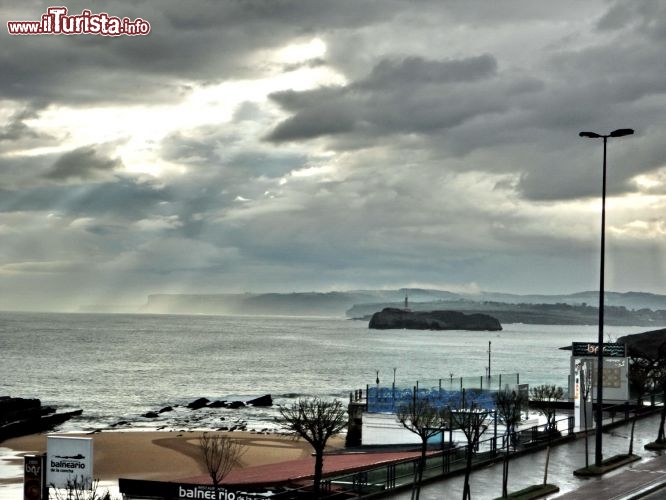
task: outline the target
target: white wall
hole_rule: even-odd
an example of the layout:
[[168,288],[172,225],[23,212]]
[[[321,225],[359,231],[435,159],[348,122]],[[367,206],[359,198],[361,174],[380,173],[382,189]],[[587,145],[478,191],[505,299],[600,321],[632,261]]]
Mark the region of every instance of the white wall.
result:
[[[371,413],[364,412],[362,416],[362,445],[414,444],[421,445],[421,440],[418,435],[406,429],[398,422],[395,414]],[[434,438],[436,442],[440,442],[440,436]]]

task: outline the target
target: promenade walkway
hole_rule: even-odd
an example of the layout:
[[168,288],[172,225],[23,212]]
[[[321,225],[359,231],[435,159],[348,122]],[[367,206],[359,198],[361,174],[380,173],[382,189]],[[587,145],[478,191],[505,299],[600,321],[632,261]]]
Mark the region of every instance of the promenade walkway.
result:
[[[644,445],[654,440],[658,431],[659,415],[653,415],[637,421],[633,454],[639,455],[643,459],[597,478],[586,479],[573,476],[573,470],[585,466],[585,438],[580,438],[551,448],[547,482],[559,487],[561,491],[543,498],[563,500],[625,500],[640,498],[657,488],[666,487],[666,455],[644,449]],[[244,469],[232,472],[224,482],[239,485],[281,483],[288,479],[293,483],[307,484],[314,468],[314,457],[306,459]],[[348,453],[327,455],[325,459],[325,474],[332,473],[338,476],[383,463],[416,458],[419,452],[382,451],[373,453]],[[510,463],[509,490],[514,491],[543,482],[546,451],[541,451],[513,458]],[[473,472],[471,480],[472,499],[487,500],[497,498],[501,494],[502,467],[500,463]],[[462,499],[463,475],[458,475],[446,479],[433,481],[422,488],[420,500]],[[628,452],[630,426],[629,422],[603,434],[604,458]],[[406,500],[412,498],[410,489],[386,494],[384,498]],[[588,439],[588,453],[590,464],[594,459],[595,436],[591,434]],[[188,478],[182,482],[207,483],[207,477]],[[662,493],[655,493],[650,498],[666,498],[666,488]]]
[[[637,421],[634,443],[634,454],[643,457],[640,461],[634,462],[600,477],[584,479],[574,476],[573,471],[585,466],[585,438],[579,438],[551,447],[547,482],[559,487],[560,491],[543,498],[563,500],[626,500],[639,498],[662,486],[666,488],[666,455],[644,449],[644,445],[654,440],[657,434],[660,416],[655,414]],[[309,485],[314,469],[314,456],[301,459],[231,471],[222,484],[240,487],[254,485]],[[374,452],[349,452],[327,454],[324,461],[324,474],[339,481],[353,481],[353,473],[400,461],[409,461],[418,457],[418,451],[393,451],[379,450]],[[541,450],[512,458],[510,464],[509,491],[516,491],[543,482],[546,450]],[[502,466],[499,462],[471,472],[471,486],[472,498],[476,500],[492,500],[501,494]],[[420,500],[441,500],[462,498],[464,476],[460,473],[445,479],[433,479],[422,487]],[[603,434],[603,458],[628,452],[631,423],[625,423]],[[411,499],[411,489],[407,486],[400,491],[385,491],[383,498],[406,500]],[[178,478],[178,483],[205,484],[211,483],[208,476]],[[590,464],[594,459],[595,435],[591,433],[588,438],[588,455]],[[374,481],[383,482],[386,478],[386,470],[380,469],[379,477],[373,472]],[[666,489],[649,497],[666,499]]]
[[[659,415],[654,415],[638,421],[635,432],[634,453],[643,459],[597,478],[586,479],[573,476],[574,470],[585,466],[585,440],[581,438],[552,448],[550,458],[547,482],[559,487],[561,491],[543,498],[562,500],[627,500],[640,497],[651,488],[666,482],[666,456],[644,449],[644,445],[654,440],[657,435]],[[545,450],[512,459],[510,463],[509,490],[514,491],[543,482],[546,454]],[[501,463],[473,472],[470,480],[472,496],[475,500],[487,500],[497,498],[501,493],[502,470]],[[462,498],[463,476],[458,476],[427,484],[422,488],[420,500],[441,500]],[[603,434],[603,454],[605,458],[628,451],[631,424],[625,424]],[[388,495],[390,499],[407,500],[411,498],[409,490]],[[593,464],[595,438],[593,434],[589,438],[589,461]],[[650,498],[666,498],[666,489],[662,495]]]

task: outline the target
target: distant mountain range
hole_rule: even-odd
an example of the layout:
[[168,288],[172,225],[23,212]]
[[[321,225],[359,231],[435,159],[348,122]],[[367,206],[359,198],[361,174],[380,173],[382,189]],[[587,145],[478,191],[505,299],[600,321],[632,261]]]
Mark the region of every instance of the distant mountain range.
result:
[[[150,294],[146,303],[136,308],[116,310],[111,306],[92,306],[81,309],[86,311],[156,313],[160,314],[257,315],[310,316],[345,316],[351,318],[366,318],[385,307],[403,307],[406,296],[411,310],[452,310],[491,314],[503,323],[568,324],[595,324],[598,320],[598,293],[593,291],[562,295],[525,295],[484,292],[473,294],[454,293],[442,290],[415,288],[404,288],[392,290],[359,290],[321,293],[315,292],[292,293],[234,294]],[[605,292],[605,319],[607,324],[666,327],[666,295],[637,292]]]

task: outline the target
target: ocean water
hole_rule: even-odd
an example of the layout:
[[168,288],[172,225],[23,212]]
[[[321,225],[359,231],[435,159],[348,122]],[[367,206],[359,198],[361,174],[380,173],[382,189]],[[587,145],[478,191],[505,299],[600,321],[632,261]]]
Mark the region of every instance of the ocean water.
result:
[[[276,408],[206,409],[192,411],[183,406],[201,396],[211,400],[244,401],[269,393],[277,404],[287,404],[303,396],[348,399],[351,391],[375,384],[378,370],[381,384],[391,385],[395,373],[396,386],[410,387],[420,381],[484,375],[488,362],[488,342],[491,342],[491,373],[520,373],[520,383],[567,385],[570,352],[558,349],[575,341],[594,341],[598,335],[596,326],[554,326],[507,324],[501,332],[369,330],[366,322],[335,318],[147,315],[0,313],[0,395],[41,398],[43,404],[56,406],[61,412],[81,408],[84,413],[58,428],[63,432],[102,429],[211,429],[242,424],[249,430],[275,429]],[[645,327],[606,327],[606,332],[611,341],[622,335],[646,331]],[[175,408],[156,419],[144,418],[142,414],[169,406]]]

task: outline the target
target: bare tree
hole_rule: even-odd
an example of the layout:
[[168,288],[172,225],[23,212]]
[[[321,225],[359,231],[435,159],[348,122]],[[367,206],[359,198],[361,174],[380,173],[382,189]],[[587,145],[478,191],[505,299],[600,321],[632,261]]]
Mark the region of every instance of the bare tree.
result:
[[50,490],[53,496],[56,500],[111,500],[111,496],[108,490],[99,491],[99,479],[96,479],[91,482],[90,478],[82,476],[74,476],[66,481],[66,488],[57,488],[52,484],[50,484]]
[[201,451],[206,469],[211,479],[216,491],[223,479],[232,469],[238,463],[240,459],[247,450],[247,446],[223,434],[210,434],[204,431],[199,438],[199,447]]
[[556,403],[563,399],[564,391],[562,387],[545,384],[530,388],[530,400],[532,404],[547,420],[546,427],[548,434],[556,430]]
[[645,394],[650,390],[652,382],[651,378],[651,374],[653,367],[653,361],[646,358],[632,358],[630,363],[629,374],[629,385],[636,397],[636,407],[632,421],[628,454],[632,456],[633,452],[635,425],[638,418],[638,412],[642,405],[642,401]]
[[466,465],[463,492],[463,500],[471,500],[471,493],[469,481],[472,467],[472,458],[478,446],[481,437],[488,427],[485,422],[491,411],[478,407],[473,398],[468,407],[464,404],[465,399],[463,394],[463,402],[460,408],[450,410],[453,427],[462,431],[466,438],[467,442]]
[[585,438],[585,466],[589,467],[589,447],[588,424],[588,414],[587,412],[588,402],[592,386],[592,371],[590,367],[589,370],[585,360],[581,368],[580,381],[582,388],[581,396],[583,407],[583,415]]
[[543,485],[547,484],[548,469],[550,453],[550,448],[551,436],[556,430],[556,403],[562,399],[564,395],[564,391],[562,387],[545,384],[544,385],[536,386],[530,389],[531,402],[541,414],[545,416],[547,421],[546,426],[546,430],[548,441],[544,471],[544,478]]
[[313,484],[314,497],[319,498],[321,480],[323,473],[323,457],[325,448],[329,438],[340,433],[347,425],[346,411],[341,402],[337,400],[333,401],[326,401],[316,398],[304,398],[289,406],[279,406],[280,417],[276,419],[282,427],[307,441],[313,448],[315,452],[315,466]]
[[505,426],[505,441],[506,445],[505,450],[505,455],[503,463],[502,496],[508,497],[508,479],[509,465],[511,446],[515,438],[515,427],[520,421],[522,408],[526,403],[526,399],[522,394],[515,391],[503,390],[496,393],[495,398],[496,409],[498,418]]
[[418,500],[420,495],[420,490],[426,461],[427,443],[429,439],[442,432],[443,412],[434,406],[425,398],[419,399],[415,397],[409,404],[399,407],[396,414],[397,420],[408,430],[418,435],[421,440],[421,454],[412,492],[412,500]]
[[[652,372],[652,377],[655,387],[662,391],[663,394],[666,394],[666,341],[659,346],[658,353],[658,357],[655,363],[655,366]],[[655,445],[662,446],[666,444],[666,434],[665,430],[666,414],[666,405],[662,405],[662,408],[659,427],[657,440],[655,441]]]
[[[661,359],[656,365],[652,372],[652,380],[656,388],[666,394],[666,369],[666,365]],[[660,420],[658,430],[658,435],[656,440],[653,444],[659,447],[666,445],[666,434],[665,430],[666,414],[666,405],[662,405]]]

